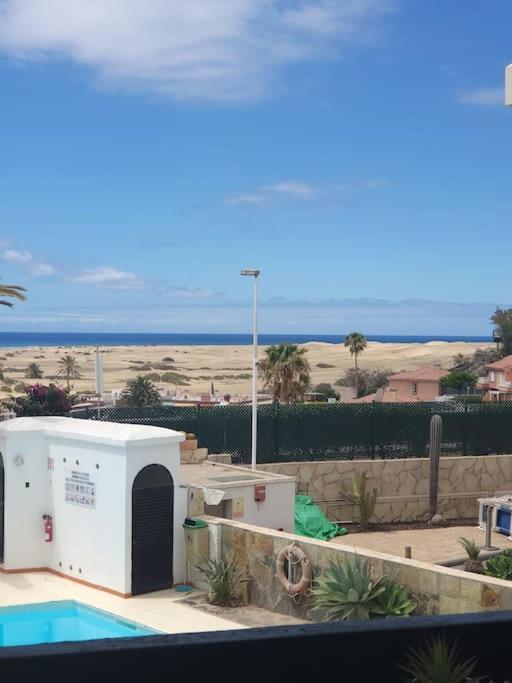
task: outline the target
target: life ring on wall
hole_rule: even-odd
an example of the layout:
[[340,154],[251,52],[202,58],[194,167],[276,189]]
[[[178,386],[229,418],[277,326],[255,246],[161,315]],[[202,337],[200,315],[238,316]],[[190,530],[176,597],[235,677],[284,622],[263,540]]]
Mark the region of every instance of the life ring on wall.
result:
[[[310,586],[312,573],[309,559],[301,548],[294,544],[287,546],[279,552],[276,562],[276,576],[278,580],[290,596],[294,597],[307,591]],[[301,578],[295,583],[291,583],[286,573],[285,568],[288,562],[288,568],[293,564],[300,565],[302,571]]]

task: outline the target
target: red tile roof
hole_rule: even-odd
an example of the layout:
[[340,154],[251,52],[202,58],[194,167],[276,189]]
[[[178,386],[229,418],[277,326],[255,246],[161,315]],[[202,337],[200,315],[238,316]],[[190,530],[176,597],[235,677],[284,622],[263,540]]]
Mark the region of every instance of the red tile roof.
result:
[[414,370],[397,373],[390,376],[388,380],[430,381],[435,382],[439,382],[444,377],[448,375],[450,371],[437,367],[425,367]]
[[487,368],[492,369],[499,369],[504,370],[512,368],[512,354],[505,357],[488,365],[487,364]]

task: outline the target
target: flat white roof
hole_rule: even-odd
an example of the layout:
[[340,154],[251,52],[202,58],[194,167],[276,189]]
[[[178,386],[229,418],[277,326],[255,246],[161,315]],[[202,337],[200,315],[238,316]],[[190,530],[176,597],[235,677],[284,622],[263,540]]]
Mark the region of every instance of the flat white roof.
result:
[[126,444],[130,442],[134,442],[139,445],[143,442],[148,444],[173,443],[179,443],[185,439],[184,435],[179,432],[159,427],[118,423],[62,417],[46,416],[48,417],[24,417],[6,421],[0,423],[0,434],[19,432],[42,431],[49,437],[71,438],[82,441],[113,444]]

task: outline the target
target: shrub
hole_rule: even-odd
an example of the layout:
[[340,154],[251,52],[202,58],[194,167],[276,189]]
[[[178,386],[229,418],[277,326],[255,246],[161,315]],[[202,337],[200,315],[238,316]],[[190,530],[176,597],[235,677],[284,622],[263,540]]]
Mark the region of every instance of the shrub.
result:
[[[358,394],[359,397],[376,392],[380,388],[386,386],[388,382],[388,372],[378,368],[373,370],[361,369],[358,370],[358,385],[359,389]],[[347,370],[343,376],[335,382],[335,386],[339,386],[356,387],[355,369],[353,368]]]
[[313,390],[314,392],[319,393],[323,395],[323,400],[327,401],[330,398],[334,398],[339,399],[339,393],[334,390],[330,383],[320,383],[315,386]]
[[484,572],[486,575],[501,579],[512,580],[512,549],[507,549],[502,553],[498,554],[487,560]]
[[476,668],[476,658],[462,659],[460,648],[457,641],[450,646],[444,637],[432,637],[421,647],[411,649],[407,655],[406,662],[401,668],[412,677],[411,680],[420,683],[462,683],[473,680],[472,676]]
[[161,376],[159,373],[153,372],[145,375],[145,378],[153,382],[160,382],[161,380]]
[[327,621],[352,619],[363,620],[376,617],[397,616],[407,616],[415,609],[416,604],[409,598],[405,587],[386,576],[375,581],[371,576],[366,559],[355,556],[351,556],[342,561],[330,562],[327,570],[322,578],[316,581],[312,593],[315,604],[311,611],[321,612]]
[[334,368],[335,366],[331,364],[327,363],[323,363],[321,362],[316,364],[316,367],[322,369],[327,369]]
[[176,361],[171,357],[165,357],[162,359],[164,363],[165,362],[173,363]]
[[68,415],[71,407],[67,393],[62,389],[52,384],[48,386],[37,384],[25,387],[26,396],[16,398],[11,407],[17,416],[60,415]]
[[16,382],[17,381],[12,378],[6,377],[3,377],[3,380],[4,384],[10,387],[12,387]]
[[8,393],[12,391],[12,387],[7,384],[5,384],[1,386],[1,390]]
[[465,570],[476,573],[483,573],[483,564],[479,557],[481,549],[475,540],[462,537],[458,540],[468,556],[464,563]]
[[205,559],[200,564],[196,565],[196,569],[202,574],[208,585],[207,601],[211,604],[221,606],[236,606],[242,603],[241,591],[243,586],[248,580],[246,572],[238,566],[235,562],[223,559],[217,560]]
[[358,507],[359,513],[359,522],[362,527],[368,526],[370,518],[373,516],[377,499],[377,491],[375,488],[370,492],[366,491],[366,471],[359,474],[354,474],[352,482],[352,493],[346,491],[342,489],[342,493],[350,502]]
[[379,616],[388,617],[397,616],[409,616],[416,608],[416,603],[410,599],[406,587],[398,582],[386,578],[383,582],[384,591],[375,599],[375,603],[372,607],[372,616]]
[[167,370],[171,371],[175,369],[176,368],[172,365],[164,363],[156,363],[151,367],[155,370],[163,370],[163,371]]
[[18,393],[22,393],[26,391],[27,385],[24,383],[16,383],[14,387],[14,391]]

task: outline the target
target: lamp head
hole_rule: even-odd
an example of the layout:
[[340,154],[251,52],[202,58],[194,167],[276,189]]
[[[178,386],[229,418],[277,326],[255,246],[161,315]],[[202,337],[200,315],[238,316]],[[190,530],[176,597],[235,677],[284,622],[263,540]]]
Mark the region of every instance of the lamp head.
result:
[[260,271],[256,269],[242,269],[240,273],[241,276],[249,276],[258,277],[260,273]]

